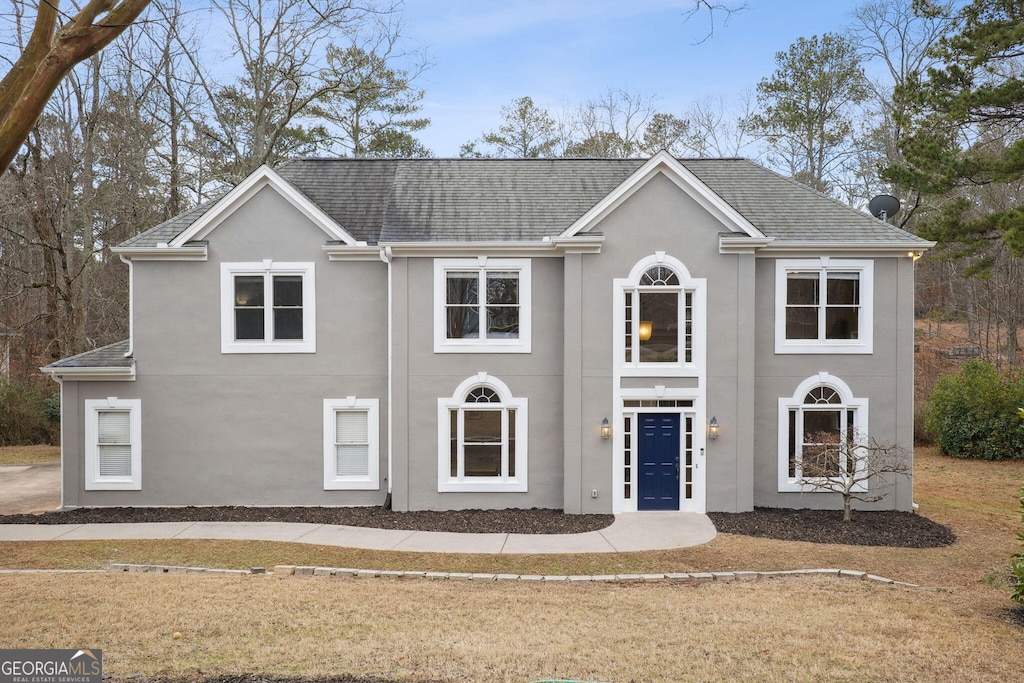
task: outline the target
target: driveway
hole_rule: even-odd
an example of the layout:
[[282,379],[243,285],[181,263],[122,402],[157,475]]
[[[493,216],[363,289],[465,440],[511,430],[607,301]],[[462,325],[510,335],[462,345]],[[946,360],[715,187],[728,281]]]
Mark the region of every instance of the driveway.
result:
[[60,463],[36,465],[10,465],[0,466],[0,514],[37,513],[56,509],[60,504]]

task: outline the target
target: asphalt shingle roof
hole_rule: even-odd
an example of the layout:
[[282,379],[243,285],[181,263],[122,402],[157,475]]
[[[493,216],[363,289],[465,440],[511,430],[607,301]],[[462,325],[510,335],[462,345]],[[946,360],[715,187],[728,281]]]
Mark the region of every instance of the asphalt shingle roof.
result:
[[126,368],[131,367],[134,361],[132,357],[124,357],[129,349],[129,340],[124,340],[102,347],[81,353],[74,356],[56,361],[47,366],[47,368]]
[[[561,233],[644,164],[644,159],[298,159],[282,165],[276,172],[357,239],[366,242],[534,241]],[[905,242],[916,237],[744,159],[683,159],[679,162],[761,231],[778,242]],[[124,242],[122,247],[152,247],[172,239],[205,213],[215,202],[206,203]]]

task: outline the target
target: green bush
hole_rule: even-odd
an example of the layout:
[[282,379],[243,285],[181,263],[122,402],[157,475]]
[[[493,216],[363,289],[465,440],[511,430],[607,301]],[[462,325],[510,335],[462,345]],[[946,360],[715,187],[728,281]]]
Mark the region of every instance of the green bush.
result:
[[940,378],[931,394],[926,427],[943,453],[954,457],[993,460],[1018,459],[1024,458],[1024,419],[1020,418],[1019,408],[1024,406],[1024,376],[1019,372],[1001,373],[990,364],[981,360],[971,360],[964,364],[959,374]]
[[57,443],[59,436],[59,398],[38,383],[24,382],[15,382],[0,377],[0,446]]
[[[1011,566],[1015,581],[1015,586],[1011,597],[1015,601],[1024,605],[1024,552],[1013,555],[1013,560]],[[1021,504],[1021,519],[1024,523],[1024,486],[1020,491],[1021,496],[1020,500]],[[1019,532],[1018,537],[1024,547],[1024,532]]]

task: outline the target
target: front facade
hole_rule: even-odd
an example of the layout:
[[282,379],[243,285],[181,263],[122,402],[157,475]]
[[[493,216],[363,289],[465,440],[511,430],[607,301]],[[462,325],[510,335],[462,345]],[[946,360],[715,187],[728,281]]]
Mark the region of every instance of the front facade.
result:
[[[744,511],[756,506],[839,507],[835,494],[811,492],[802,464],[823,432],[913,447],[913,260],[930,244],[743,160],[677,160],[663,153],[648,160],[303,160],[257,172],[226,195],[138,236],[114,249],[131,266],[131,339],[47,366],[62,387],[64,506],[181,505],[390,505],[397,510],[543,507],[575,513],[657,510]],[[911,481],[869,482],[888,493],[875,507],[911,509]]]

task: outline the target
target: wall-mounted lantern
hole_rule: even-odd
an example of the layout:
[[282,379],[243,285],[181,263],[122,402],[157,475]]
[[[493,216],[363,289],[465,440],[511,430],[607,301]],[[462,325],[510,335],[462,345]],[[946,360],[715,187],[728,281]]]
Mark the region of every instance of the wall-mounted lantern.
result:
[[720,427],[717,421],[716,417],[713,416],[710,421],[708,427],[708,436],[710,440],[715,440],[719,437],[720,431]]
[[608,418],[603,418],[600,428],[600,434],[601,438],[606,440],[610,438],[612,433],[612,429],[610,424]]

